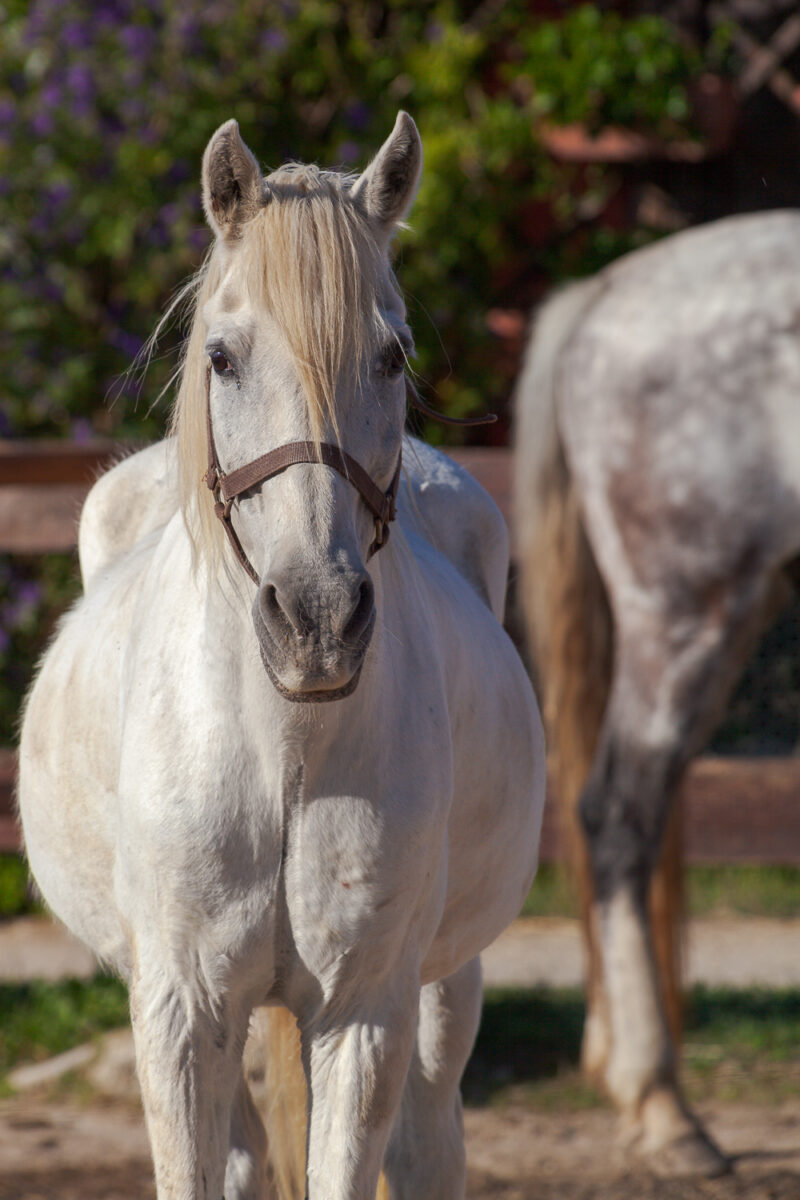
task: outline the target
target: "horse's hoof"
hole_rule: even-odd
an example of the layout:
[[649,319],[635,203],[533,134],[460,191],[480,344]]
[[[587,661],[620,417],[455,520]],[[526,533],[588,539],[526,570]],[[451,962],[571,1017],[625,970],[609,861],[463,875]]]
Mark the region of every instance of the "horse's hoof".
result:
[[642,1160],[655,1175],[662,1178],[681,1177],[712,1178],[728,1173],[732,1167],[731,1161],[724,1155],[684,1103],[678,1091],[665,1086],[652,1092],[637,1113],[621,1119],[620,1139],[625,1148]]
[[659,1178],[715,1178],[730,1172],[732,1168],[731,1161],[700,1128],[682,1135],[670,1142],[650,1151],[643,1145],[640,1150],[645,1154],[647,1166]]

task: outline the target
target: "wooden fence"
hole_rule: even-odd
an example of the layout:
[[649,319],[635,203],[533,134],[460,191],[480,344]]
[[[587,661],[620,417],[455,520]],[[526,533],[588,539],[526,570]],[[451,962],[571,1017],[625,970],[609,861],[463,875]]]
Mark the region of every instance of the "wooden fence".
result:
[[[685,836],[688,858],[700,862],[800,863],[800,758],[729,759],[703,758],[694,763],[685,782]],[[82,446],[57,442],[0,442],[0,553],[28,555],[70,550],[75,546],[79,509],[92,481],[125,449],[108,442]],[[510,451],[496,448],[468,448],[450,451],[494,497],[505,517],[510,522]],[[16,756],[12,749],[0,749],[0,850],[17,849],[19,840],[13,813],[13,795],[16,776]],[[542,838],[542,858],[549,861],[561,856],[557,813],[551,790]]]

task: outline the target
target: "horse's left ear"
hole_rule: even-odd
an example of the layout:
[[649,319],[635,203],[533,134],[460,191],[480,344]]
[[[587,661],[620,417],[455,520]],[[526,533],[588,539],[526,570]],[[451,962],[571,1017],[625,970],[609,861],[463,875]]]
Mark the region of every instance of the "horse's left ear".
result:
[[263,203],[264,189],[262,173],[254,156],[241,138],[237,121],[232,118],[219,128],[209,142],[203,157],[202,174],[203,203],[209,225],[219,239],[235,240],[239,235],[242,224],[255,215]]
[[369,217],[378,223],[389,234],[408,211],[414,199],[422,168],[422,144],[415,122],[406,112],[400,110],[391,134],[355,185],[353,195],[364,207]]

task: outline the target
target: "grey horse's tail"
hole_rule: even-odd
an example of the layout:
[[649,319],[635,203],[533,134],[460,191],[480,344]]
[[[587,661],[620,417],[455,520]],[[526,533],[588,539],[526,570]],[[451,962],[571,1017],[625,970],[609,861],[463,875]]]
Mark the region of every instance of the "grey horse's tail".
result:
[[[564,830],[578,881],[588,964],[587,1012],[600,1013],[605,1009],[598,941],[591,922],[592,892],[590,865],[577,817],[577,804],[591,767],[611,685],[613,661],[613,624],[607,593],[582,521],[579,495],[570,472],[558,426],[557,402],[561,356],[578,324],[608,283],[601,275],[558,291],[540,310],[533,329],[515,397],[515,521],[522,601],[547,732],[550,777],[555,782]],[[680,1025],[680,927],[682,910],[680,829],[678,818],[666,834],[661,864],[654,874],[651,895],[651,918],[665,1001],[676,1036]],[[604,1063],[587,1063],[595,1074]]]

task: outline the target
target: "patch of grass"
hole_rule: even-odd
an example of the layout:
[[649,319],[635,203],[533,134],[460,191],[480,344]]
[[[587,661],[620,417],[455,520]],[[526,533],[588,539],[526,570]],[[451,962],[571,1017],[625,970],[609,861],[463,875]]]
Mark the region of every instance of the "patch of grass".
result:
[[710,989],[698,985],[688,997],[684,1062],[687,1089],[692,1099],[744,1100],[764,1104],[800,1096],[800,992],[796,989]]
[[[605,1098],[581,1077],[579,1062],[584,1005],[580,990],[539,988],[527,990],[493,990],[486,993],[480,1031],[464,1080],[465,1103],[478,1105],[520,1102],[537,1109],[574,1111],[606,1103]],[[744,1101],[765,1104],[800,1098],[800,990],[731,989],[695,987],[687,997],[683,1077],[691,1101]]]
[[[685,884],[688,916],[739,915],[785,918],[800,917],[800,868],[788,866],[771,867],[733,865],[714,867],[692,866],[687,870]],[[542,864],[523,908],[521,915],[543,917],[578,917],[578,907],[574,885],[566,868],[558,864]]]
[[463,1089],[466,1103],[478,1105],[502,1101],[512,1088],[515,1093],[521,1089],[531,1097],[546,1084],[563,1086],[565,1077],[572,1075],[579,1056],[584,1009],[583,996],[579,990],[538,987],[534,989],[490,989],[485,993],[482,1020],[475,1047],[465,1074]]
[[0,919],[42,912],[42,907],[34,895],[26,862],[20,855],[12,853],[0,853]]
[[709,867],[693,866],[687,873],[687,909],[691,916],[714,915],[746,915],[782,918],[800,917],[800,868],[787,866],[729,866]]
[[579,912],[575,887],[570,872],[560,864],[542,863],[538,869],[535,881],[525,901],[521,915],[529,917],[577,917]]
[[79,1045],[102,1031],[125,1025],[129,1019],[128,998],[126,986],[116,979],[99,974],[89,981],[71,980],[55,983],[40,981],[0,984],[0,1078],[21,1062],[41,1060]]

